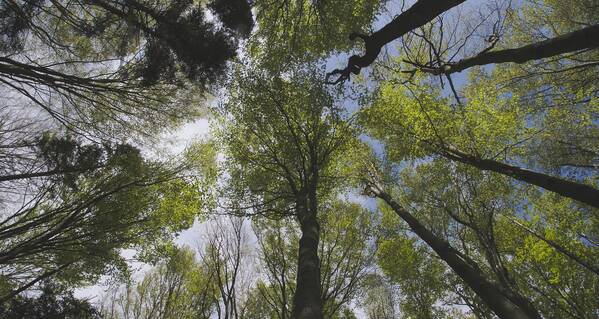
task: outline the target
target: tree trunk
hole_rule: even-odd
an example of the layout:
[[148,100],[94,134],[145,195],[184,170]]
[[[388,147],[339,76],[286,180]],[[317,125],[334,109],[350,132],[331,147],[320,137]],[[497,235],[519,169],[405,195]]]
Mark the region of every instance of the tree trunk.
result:
[[431,232],[407,211],[391,198],[392,197],[380,188],[371,187],[370,190],[375,196],[383,200],[394,210],[397,215],[407,223],[412,231],[432,248],[476,294],[480,297],[495,314],[501,318],[510,319],[540,319],[541,317],[531,304],[521,296],[516,296],[509,292],[502,289],[483,275],[482,271],[462,254],[451,246],[448,242]]
[[[363,55],[353,55],[348,60],[347,67],[343,69],[337,69],[329,73],[328,76],[337,75],[341,75],[337,81],[326,81],[329,83],[338,83],[343,80],[349,78],[350,73],[359,74],[361,68],[364,68],[370,65],[375,61],[383,47],[394,40],[399,38],[411,31],[418,28],[431,21],[441,14],[466,1],[467,0],[418,0],[417,2],[386,25],[369,36],[361,35],[355,36],[364,39],[365,51]],[[350,39],[355,38],[351,34]]]
[[293,318],[298,319],[323,319],[323,310],[321,298],[321,282],[318,252],[319,236],[320,229],[315,210],[308,209],[306,200],[298,204],[298,218],[301,228],[301,237],[299,243],[299,252],[297,278],[297,285],[293,301]]
[[587,185],[562,179],[541,173],[539,173],[502,163],[497,161],[486,159],[481,159],[469,154],[464,153],[458,150],[445,148],[441,155],[449,159],[473,166],[482,170],[486,170],[509,176],[521,181],[538,186],[545,189],[592,206],[599,209],[599,190]]
[[381,47],[401,37],[411,31],[420,27],[436,18],[438,16],[456,6],[457,6],[466,1],[467,0],[445,0],[441,1],[437,0],[419,0],[407,10],[398,16],[389,23],[371,35],[371,38]]
[[422,71],[435,74],[448,74],[460,72],[471,67],[489,64],[504,63],[510,62],[519,63],[535,60],[575,51],[594,48],[599,46],[599,25],[594,25],[579,30],[546,40],[534,43],[514,49],[508,49],[493,51],[487,51],[472,57],[463,59],[454,64],[450,63],[438,68],[420,68]]

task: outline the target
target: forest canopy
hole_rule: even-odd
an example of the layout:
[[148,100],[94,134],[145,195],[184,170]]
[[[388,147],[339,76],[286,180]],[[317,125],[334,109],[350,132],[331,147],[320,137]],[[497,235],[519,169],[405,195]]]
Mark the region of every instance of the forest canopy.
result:
[[559,0],[180,0],[0,0],[0,318],[219,319],[479,318],[484,319],[599,318],[599,0]]

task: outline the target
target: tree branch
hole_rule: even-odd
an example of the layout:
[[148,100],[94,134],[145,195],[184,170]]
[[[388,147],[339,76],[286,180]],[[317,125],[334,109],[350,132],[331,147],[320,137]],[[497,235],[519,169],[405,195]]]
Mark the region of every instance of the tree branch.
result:
[[[333,70],[327,76],[326,82],[330,84],[335,84],[340,83],[348,79],[352,73],[357,75],[362,68],[369,66],[375,61],[383,47],[387,44],[401,37],[407,33],[431,21],[439,15],[466,1],[464,0],[447,0],[443,1],[435,0],[419,0],[411,7],[382,28],[369,36],[353,33],[350,36],[350,41],[360,37],[365,43],[366,50],[363,56],[355,55],[350,57],[346,68]],[[338,75],[337,80],[329,80],[330,76]]]
[[443,74],[448,75],[454,73],[460,72],[471,67],[492,64],[512,62],[517,63],[524,63],[528,61],[541,59],[565,53],[577,51],[585,49],[592,49],[599,46],[599,25],[594,25],[550,39],[534,43],[514,49],[507,49],[495,51],[485,50],[475,56],[463,59],[454,63],[447,63],[439,67],[433,67],[421,65],[414,65],[421,71],[435,75]]

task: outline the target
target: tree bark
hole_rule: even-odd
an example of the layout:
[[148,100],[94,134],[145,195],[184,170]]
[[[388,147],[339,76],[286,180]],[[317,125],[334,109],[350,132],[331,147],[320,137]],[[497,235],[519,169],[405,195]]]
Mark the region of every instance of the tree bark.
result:
[[524,169],[496,161],[487,159],[482,159],[455,149],[451,149],[444,147],[441,155],[449,159],[473,166],[483,170],[491,171],[512,177],[518,180],[535,185],[563,196],[576,200],[599,209],[599,190],[587,185],[562,179],[545,174]]
[[505,63],[509,62],[520,63],[524,63],[528,61],[541,59],[565,53],[578,51],[578,50],[595,48],[599,46],[599,25],[593,25],[588,27],[550,39],[534,43],[524,46],[518,48],[484,52],[472,57],[463,59],[455,63],[449,63],[437,68],[432,68],[419,66],[419,70],[437,75],[442,74],[448,75],[453,73],[460,72],[471,67],[489,64]]
[[414,5],[391,21],[391,22],[372,34],[370,37],[374,43],[381,47],[387,44],[413,30],[420,27],[429,22],[441,14],[466,1],[467,0],[445,0],[441,1],[437,0],[418,0]]
[[328,83],[337,83],[349,78],[350,73],[358,74],[361,68],[371,65],[377,58],[381,50],[385,45],[415,29],[420,27],[429,22],[446,11],[466,1],[464,0],[418,0],[414,5],[391,21],[391,22],[369,36],[361,35],[351,35],[350,39],[357,37],[362,38],[365,43],[365,52],[363,56],[356,55],[350,56],[346,69],[338,69],[333,71],[328,75],[340,75],[339,79]]
[[[301,237],[299,243],[299,252],[297,278],[297,285],[293,301],[293,318],[298,319],[323,319],[323,308],[321,298],[321,288],[320,263],[318,255],[318,248],[320,231],[320,227],[317,218],[316,211],[308,208],[308,200],[302,200],[298,205],[298,218],[301,228]],[[314,206],[315,203],[310,205]]]
[[430,246],[479,297],[484,301],[495,314],[501,318],[512,319],[539,319],[541,318],[536,309],[526,300],[522,296],[517,296],[503,289],[483,275],[482,271],[462,254],[451,246],[448,242],[431,232],[406,210],[402,207],[387,193],[381,187],[370,187],[369,191],[389,205],[399,217],[405,221],[413,232]]

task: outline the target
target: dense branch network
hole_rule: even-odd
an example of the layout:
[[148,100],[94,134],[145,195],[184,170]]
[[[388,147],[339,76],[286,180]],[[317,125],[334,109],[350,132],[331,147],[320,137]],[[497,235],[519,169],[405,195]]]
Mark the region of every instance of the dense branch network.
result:
[[[440,66],[431,66],[431,63],[423,64],[417,62],[405,61],[421,71],[435,75],[448,75],[459,72],[474,66],[509,62],[520,63],[555,56],[560,54],[588,49],[593,49],[599,46],[599,25],[592,25],[582,29],[558,36],[553,38],[512,49],[493,50],[500,38],[496,35],[490,36],[490,46],[475,56],[463,59],[457,62],[450,62],[436,61]],[[351,74],[358,75],[361,69],[370,66],[378,56],[383,46],[431,21],[444,12],[460,4],[465,1],[433,1],[421,0],[384,27],[370,35],[366,35],[355,33],[350,34],[349,39],[353,41],[358,38],[364,40],[365,50],[363,55],[354,55],[350,57],[345,68],[332,70],[327,76],[327,84],[337,84],[348,80]]]
[[[350,40],[354,40],[358,38],[363,39],[365,46],[365,51],[363,55],[353,55],[348,60],[347,66],[343,69],[336,69],[329,73],[327,77],[327,83],[332,84],[336,84],[348,80],[351,74],[359,74],[361,69],[369,66],[376,60],[381,50],[385,45],[415,29],[424,25],[443,13],[466,1],[464,0],[452,0],[446,1],[424,0],[419,1],[388,24],[379,30],[368,36],[355,33],[350,34]],[[335,79],[329,79],[334,76],[339,76]]]
[[[438,61],[442,66],[435,67],[414,62],[404,61],[413,65],[421,71],[435,75],[457,73],[472,67],[490,64],[505,63],[511,62],[516,63],[524,63],[533,60],[537,60],[562,54],[587,49],[593,49],[599,46],[599,25],[594,25],[546,40],[511,49],[507,49],[492,51],[491,47],[472,57],[465,58],[457,62],[449,62],[445,63]],[[493,43],[497,43],[497,37]]]
[[371,196],[376,197],[384,201],[401,219],[405,221],[413,232],[430,246],[455,272],[460,278],[466,282],[487,305],[501,318],[516,318],[527,319],[540,318],[539,313],[525,297],[514,291],[509,291],[499,283],[493,281],[484,276],[476,262],[453,247],[448,242],[431,231],[407,210],[398,203],[386,190],[380,179],[380,174],[370,169],[366,183],[366,193]]

